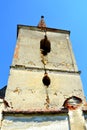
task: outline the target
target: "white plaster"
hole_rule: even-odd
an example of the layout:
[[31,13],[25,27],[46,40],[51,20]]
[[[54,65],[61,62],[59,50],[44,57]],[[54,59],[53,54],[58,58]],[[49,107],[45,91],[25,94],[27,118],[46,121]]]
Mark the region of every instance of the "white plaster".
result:
[[51,117],[47,116],[48,117],[44,116],[45,117],[41,116],[36,116],[35,119],[32,115],[31,117],[17,117],[19,118],[15,117],[6,117],[3,122],[3,125],[1,130],[52,130],[50,129],[55,130],[69,130],[68,121],[66,116],[66,118],[64,117],[65,118],[64,120],[62,116],[62,118],[59,116],[60,117],[56,116],[49,116]]

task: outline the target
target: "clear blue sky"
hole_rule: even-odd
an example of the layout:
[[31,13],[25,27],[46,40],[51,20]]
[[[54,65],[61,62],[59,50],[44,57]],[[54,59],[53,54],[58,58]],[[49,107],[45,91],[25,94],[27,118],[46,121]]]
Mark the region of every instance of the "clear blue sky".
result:
[[61,29],[70,30],[71,32],[70,38],[71,40],[73,49],[77,63],[79,70],[81,70],[82,71],[81,76],[82,81],[85,94],[85,95],[87,99],[87,0],[1,0],[0,3],[0,88],[1,88],[7,84],[9,73],[10,68],[9,68],[12,62],[12,59],[16,42],[17,28],[17,24],[30,25],[38,26],[37,25],[40,19],[40,16],[43,15],[45,16],[45,20],[48,27],[56,28]]

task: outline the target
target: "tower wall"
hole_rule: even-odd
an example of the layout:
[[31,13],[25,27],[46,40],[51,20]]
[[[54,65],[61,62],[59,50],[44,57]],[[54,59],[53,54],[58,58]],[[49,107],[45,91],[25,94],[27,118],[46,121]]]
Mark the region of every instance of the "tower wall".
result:
[[[51,82],[51,83],[48,88],[43,84],[42,79],[44,75],[45,72],[44,67],[42,60],[42,55],[40,49],[40,42],[44,37],[44,31],[36,27],[19,26],[18,29],[18,35],[16,47],[12,64],[10,72],[9,80],[8,81],[8,85],[5,98],[12,106],[14,111],[18,111],[16,110],[23,111],[23,110],[27,111],[34,110],[32,111],[39,110],[43,111],[50,110],[56,110],[61,109],[63,104],[66,99],[67,98],[74,95],[75,96],[79,95],[78,96],[84,101],[84,96],[81,82],[80,77],[75,60],[70,42],[69,36],[69,32],[67,31],[58,30],[54,29],[47,28],[47,30],[46,34],[48,38],[51,43],[51,52],[46,56],[44,56],[46,61],[46,63],[45,68],[50,78]],[[19,103],[16,102],[19,101]]]
[[82,90],[82,86],[79,75],[77,74],[66,73],[60,72],[53,72],[49,71],[49,75],[51,80],[51,83],[47,89],[46,86],[43,85],[42,80],[42,78],[44,73],[43,69],[42,71],[38,70],[19,70],[11,69],[8,85],[7,91],[6,94],[6,100],[11,104],[13,108],[12,111],[14,110],[15,111],[19,110],[20,111],[35,111],[39,110],[44,111],[49,110],[56,110],[61,109],[64,102],[67,98],[73,96],[77,96],[77,95],[84,100],[84,96]]
[[[35,27],[25,27],[27,26],[20,27],[19,25],[18,34],[17,43],[12,65],[14,66],[17,65],[23,65],[29,67],[36,67],[43,68],[43,65],[41,61],[40,44],[40,40],[44,38],[44,31],[40,31],[42,30]],[[50,53],[47,57],[47,61],[46,68],[49,69],[65,70],[70,71],[78,71],[77,68],[77,67],[72,50],[69,38],[69,33],[65,31],[66,32],[62,31],[49,29],[47,31],[48,40],[49,39],[51,43],[51,51]]]

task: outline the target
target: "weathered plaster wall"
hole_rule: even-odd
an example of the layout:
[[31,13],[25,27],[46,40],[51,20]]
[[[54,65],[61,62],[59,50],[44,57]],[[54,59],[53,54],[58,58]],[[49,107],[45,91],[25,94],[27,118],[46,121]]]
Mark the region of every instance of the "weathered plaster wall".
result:
[[[69,38],[69,34],[68,34],[64,32],[63,33],[59,32],[52,32],[52,29],[48,30],[46,34],[51,43],[51,52],[44,58],[47,60],[47,64],[45,66],[47,70],[49,76],[51,80],[51,84],[50,84],[49,88],[47,88],[43,85],[42,80],[42,79],[44,75],[44,66],[41,60],[42,60],[40,49],[40,40],[44,38],[44,32],[37,28],[33,27],[24,27],[24,26],[19,28],[18,33],[18,38],[14,56],[12,64],[13,67],[11,69],[9,78],[8,83],[8,85],[6,93],[6,100],[12,105],[14,110],[36,110],[57,109],[57,110],[61,108],[65,99],[71,96],[77,96],[77,95],[83,99],[84,101],[84,96],[82,88],[82,86],[79,74],[74,72],[78,71],[74,56],[72,50],[72,49]],[[57,70],[61,70],[62,71],[57,71]]]
[[[8,85],[6,93],[6,95],[5,99],[11,104],[12,104],[13,109],[17,111],[18,110],[32,111],[33,110],[51,110],[51,109],[55,110],[55,109],[57,110],[61,108],[66,98],[70,97],[71,96],[77,96],[77,95],[83,99],[84,99],[84,97],[82,89],[81,81],[79,75],[80,74],[59,73],[53,72],[49,72],[49,76],[51,80],[51,83],[49,87],[47,88],[43,85],[42,80],[44,72],[42,69],[42,71],[26,70],[21,70],[11,69],[11,70],[9,78]],[[49,98],[48,100],[47,98],[47,94]]]
[[83,113],[81,108],[80,107],[75,110],[69,110],[69,116],[71,129],[69,130],[75,130],[73,129],[78,130],[87,130],[86,128],[86,124]]
[[[44,38],[44,32],[32,27],[33,28],[26,27],[28,28],[20,28],[19,31],[17,43],[16,48],[12,65],[22,65],[30,67],[37,67],[42,68],[43,66],[42,62],[41,61],[40,44],[40,40]],[[51,51],[49,55],[47,57],[47,63],[46,67],[50,69],[68,70],[69,71],[77,71],[77,65],[76,65],[74,57],[70,43],[69,36],[68,34],[57,32],[53,32],[47,31],[47,33],[46,33],[51,43]]]
[[[39,29],[35,27],[25,27],[23,26],[19,28],[17,42],[14,56],[11,69],[10,70],[10,75],[8,81],[8,85],[5,98],[8,102],[12,108],[10,110],[18,112],[19,111],[28,111],[26,112],[35,111],[49,111],[53,110],[53,111],[61,109],[63,104],[66,99],[67,98],[71,96],[77,96],[83,100],[84,103],[84,99],[85,100],[80,77],[75,60],[70,42],[69,38],[69,34],[63,31],[61,34],[61,31],[53,32],[53,31],[49,29],[46,34],[51,43],[51,52],[45,57],[44,57],[47,63],[45,66],[45,68],[51,81],[51,83],[49,87],[44,86],[42,82],[42,79],[44,75],[44,66],[42,62],[42,58],[40,50],[40,40],[44,38],[44,32]],[[23,125],[24,127],[24,122],[20,121],[16,122],[13,120],[8,118],[3,120],[2,130],[9,130],[10,125],[11,126],[10,130],[14,130],[15,128],[13,127],[17,124],[18,126]],[[20,130],[20,127],[16,129]],[[61,125],[64,126],[64,124]]]

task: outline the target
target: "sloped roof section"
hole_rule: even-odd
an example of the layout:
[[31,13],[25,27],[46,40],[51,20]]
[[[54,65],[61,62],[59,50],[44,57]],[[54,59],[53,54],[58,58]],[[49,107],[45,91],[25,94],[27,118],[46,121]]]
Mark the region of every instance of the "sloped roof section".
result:
[[4,98],[5,96],[5,94],[7,86],[4,86],[4,87],[0,89],[0,98]]

